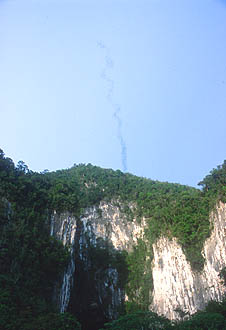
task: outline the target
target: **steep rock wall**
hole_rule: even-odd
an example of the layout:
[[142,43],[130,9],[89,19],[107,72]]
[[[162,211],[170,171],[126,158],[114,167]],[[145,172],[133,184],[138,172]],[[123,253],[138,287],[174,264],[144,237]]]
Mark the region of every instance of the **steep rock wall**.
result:
[[128,221],[127,216],[123,214],[118,203],[113,202],[109,203],[101,202],[99,207],[95,207],[87,208],[81,218],[82,223],[84,228],[84,232],[88,235],[93,245],[96,245],[97,239],[101,238],[111,243],[114,248],[118,250],[125,250],[130,251],[135,244],[137,243],[137,239],[143,237],[144,233],[144,226],[145,224],[144,219],[139,225],[134,218],[133,221]]
[[181,247],[177,242],[175,238],[171,240],[165,237],[161,237],[153,246],[154,257],[153,262],[153,285],[154,285],[152,309],[159,314],[161,314],[171,319],[179,318],[187,314],[192,314],[198,310],[203,309],[208,301],[212,299],[221,300],[226,291],[219,276],[219,272],[226,266],[226,205],[220,202],[214,211],[211,215],[211,221],[213,228],[211,235],[205,242],[203,250],[203,255],[205,259],[204,270],[200,273],[192,271],[190,264],[187,261]]
[[[112,251],[131,251],[133,246],[137,244],[138,238],[144,238],[145,220],[138,224],[135,219],[129,221],[117,202],[106,203],[102,201],[99,206],[95,206],[85,209],[82,215],[78,218],[67,212],[60,214],[54,213],[51,220],[51,234],[61,240],[63,244],[69,247],[71,255],[71,260],[65,272],[57,294],[59,308],[62,312],[69,310],[85,318],[95,319],[101,326],[104,321],[116,318],[122,302],[126,300],[125,290],[119,285],[119,274],[116,268],[108,264],[106,258],[106,248]],[[162,236],[153,246],[154,257],[152,263],[153,286],[154,290],[150,294],[153,302],[150,309],[171,319],[180,318],[187,314],[192,314],[198,310],[204,308],[206,303],[212,299],[221,300],[226,290],[221,281],[219,273],[226,265],[226,205],[220,202],[210,218],[213,228],[211,235],[204,244],[203,253],[205,264],[202,272],[194,272],[186,258],[182,249],[175,238],[171,240]],[[95,329],[94,325],[87,325],[87,329]],[[96,263],[93,257],[101,259]]]
[[71,288],[73,287],[75,267],[75,236],[77,229],[77,221],[75,217],[69,213],[57,214],[56,210],[51,218],[50,235],[55,237],[63,242],[64,246],[67,246],[70,252],[71,256],[70,261],[64,273],[60,287],[56,286],[55,299],[57,304],[60,312],[65,312],[68,306],[71,294]]
[[[119,282],[120,275],[115,267],[109,266],[107,259],[109,256],[108,250],[114,254],[122,250],[131,251],[133,246],[137,244],[137,239],[143,237],[145,224],[143,220],[139,225],[135,219],[128,221],[126,215],[121,212],[119,203],[115,201],[108,203],[101,201],[99,206],[95,206],[85,209],[82,215],[78,218],[67,212],[59,214],[56,211],[52,216],[50,233],[60,240],[69,248],[71,255],[71,260],[64,274],[61,285],[57,290],[56,296],[58,297],[57,301],[60,311],[63,312],[68,309],[75,313],[79,314],[80,318],[95,318],[102,325],[104,321],[116,318],[120,307],[125,298],[125,293]],[[86,328],[92,328],[88,324]]]

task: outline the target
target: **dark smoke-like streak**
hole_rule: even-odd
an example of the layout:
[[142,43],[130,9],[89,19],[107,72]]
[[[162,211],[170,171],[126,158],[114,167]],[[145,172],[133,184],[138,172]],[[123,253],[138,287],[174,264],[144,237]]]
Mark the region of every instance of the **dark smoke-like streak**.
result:
[[104,43],[100,42],[97,43],[97,44],[99,48],[103,49],[106,53],[105,58],[105,64],[104,68],[101,73],[101,78],[105,80],[107,83],[108,87],[107,92],[107,96],[106,96],[108,101],[111,105],[113,109],[113,116],[117,124],[117,137],[119,141],[121,149],[121,157],[123,172],[127,172],[127,149],[125,141],[123,137],[122,130],[122,120],[120,115],[121,109],[120,105],[114,102],[113,96],[114,88],[114,83],[113,79],[111,79],[108,73],[109,70],[113,68],[114,64],[113,60],[112,59],[109,54],[109,51],[107,47]]

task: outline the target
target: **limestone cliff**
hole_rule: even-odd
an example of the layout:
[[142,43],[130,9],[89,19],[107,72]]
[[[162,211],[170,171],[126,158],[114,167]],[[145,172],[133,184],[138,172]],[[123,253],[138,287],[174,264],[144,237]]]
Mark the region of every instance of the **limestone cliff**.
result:
[[[69,213],[53,214],[51,222],[51,233],[69,247],[71,254],[71,260],[65,273],[59,291],[59,298],[58,303],[62,312],[68,309],[80,316],[87,315],[96,319],[97,324],[107,320],[116,318],[121,304],[125,301],[126,293],[119,283],[119,274],[116,267],[105,264],[105,260],[109,255],[104,253],[105,249],[113,251],[131,251],[132,247],[137,244],[138,238],[144,238],[145,226],[144,220],[139,224],[135,219],[128,221],[126,216],[121,210],[119,203],[115,202],[107,203],[103,201],[98,205],[85,209],[82,215],[78,218]],[[171,240],[166,237],[161,237],[153,246],[153,252],[154,256],[152,261],[153,291],[149,293],[152,298],[150,309],[171,319],[180,318],[187,314],[191,314],[204,307],[207,302],[212,299],[220,300],[226,291],[219,276],[220,270],[226,266],[226,237],[225,233],[226,223],[226,204],[219,203],[210,220],[213,227],[211,236],[204,244],[203,253],[205,264],[202,272],[193,271],[175,237]],[[98,264],[98,258],[102,259]]]
[[206,240],[203,250],[203,255],[205,259],[205,264],[202,272],[193,272],[190,265],[187,261],[181,247],[177,242],[175,238],[171,240],[165,237],[161,237],[153,246],[154,255],[153,264],[153,282],[154,286],[152,307],[157,313],[162,314],[171,319],[175,319],[187,314],[192,314],[198,310],[203,309],[207,302],[212,299],[217,300],[221,300],[226,291],[226,289],[219,276],[219,272],[226,266],[226,205],[220,202],[214,211],[212,212],[210,221],[213,227],[211,237]]
[[81,318],[95,318],[97,324],[102,325],[104,321],[116,318],[121,305],[125,299],[125,291],[120,285],[120,275],[114,264],[109,266],[109,250],[112,256],[123,250],[130,251],[137,242],[137,238],[142,238],[144,234],[144,221],[138,224],[135,219],[129,222],[126,216],[120,209],[120,204],[116,201],[109,203],[102,201],[99,206],[95,206],[85,209],[82,215],[78,218],[67,212],[61,214],[53,213],[51,220],[51,235],[53,235],[63,242],[69,248],[71,255],[71,260],[64,274],[61,285],[58,289],[58,305],[61,313],[68,309],[77,314]]

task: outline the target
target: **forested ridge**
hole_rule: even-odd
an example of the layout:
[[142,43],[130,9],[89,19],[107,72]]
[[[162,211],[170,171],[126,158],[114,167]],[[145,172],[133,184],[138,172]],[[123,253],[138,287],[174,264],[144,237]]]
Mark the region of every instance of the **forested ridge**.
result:
[[32,172],[22,161],[16,165],[0,151],[0,318],[1,329],[17,330],[22,329],[79,329],[80,326],[74,316],[68,313],[62,314],[58,313],[52,301],[54,286],[59,279],[69,259],[69,253],[61,243],[49,235],[48,219],[54,210],[60,211],[69,211],[79,217],[88,206],[99,205],[100,200],[110,201],[114,200],[122,209],[130,222],[135,217],[139,222],[144,216],[147,222],[146,236],[148,245],[141,241],[131,254],[126,255],[128,276],[125,286],[130,302],[126,306],[120,319],[108,325],[107,329],[145,329],[158,329],[158,324],[163,325],[162,329],[223,329],[226,315],[225,308],[225,302],[210,304],[207,310],[194,316],[191,320],[178,324],[172,324],[167,320],[147,311],[150,302],[148,292],[152,285],[151,271],[147,272],[146,256],[152,257],[152,245],[161,234],[177,238],[194,270],[201,271],[204,263],[201,251],[205,240],[210,234],[211,229],[209,221],[210,212],[219,200],[226,202],[226,162],[211,171],[200,183],[201,189],[171,183],[155,181],[119,171],[97,167],[90,164],[86,165],[82,164],[76,165],[69,169],[52,172],[45,171],[41,173]]

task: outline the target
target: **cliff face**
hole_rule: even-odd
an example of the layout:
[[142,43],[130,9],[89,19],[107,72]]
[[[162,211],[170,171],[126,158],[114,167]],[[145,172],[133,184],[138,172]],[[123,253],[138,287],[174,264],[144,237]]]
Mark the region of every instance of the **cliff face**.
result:
[[193,313],[204,308],[206,303],[212,299],[217,300],[221,300],[226,291],[226,289],[219,276],[219,272],[225,267],[226,263],[226,205],[220,202],[215,211],[212,212],[210,221],[213,226],[211,237],[205,241],[203,251],[203,255],[205,259],[205,263],[203,271],[199,273],[192,270],[180,246],[175,239],[170,240],[164,237],[160,238],[153,246],[154,255],[153,264],[153,280],[154,286],[152,307],[157,313],[162,314],[171,319],[179,318],[184,315]]
[[[98,207],[94,206],[86,209],[81,217],[77,218],[69,213],[53,214],[51,220],[51,235],[53,235],[63,242],[63,244],[69,247],[71,255],[71,260],[64,274],[61,285],[56,290],[57,302],[61,312],[69,310],[77,315],[80,319],[87,320],[86,328],[98,329],[105,321],[117,318],[120,307],[125,299],[125,292],[122,285],[117,267],[117,257],[122,250],[131,251],[132,247],[137,244],[137,239],[143,237],[144,233],[144,222],[138,224],[135,219],[129,222],[127,218],[120,210],[120,205],[115,202],[107,203],[102,201]],[[121,255],[121,266],[127,267],[123,264],[123,259]],[[89,319],[96,321],[93,323],[89,323]]]
[[[116,202],[107,203],[102,201],[98,207],[94,206],[86,209],[81,217],[75,218],[71,213],[53,214],[51,222],[51,233],[69,247],[71,255],[71,261],[57,290],[59,308],[63,312],[68,309],[83,319],[96,319],[96,325],[92,325],[92,329],[98,329],[98,325],[107,320],[116,318],[121,305],[125,300],[126,294],[123,287],[120,283],[120,273],[112,261],[119,252],[125,250],[130,252],[137,243],[138,238],[144,238],[145,220],[138,224],[135,219],[129,222]],[[220,300],[226,291],[219,276],[219,272],[226,264],[226,237],[225,233],[226,223],[226,205],[220,202],[216,209],[211,215],[211,221],[213,228],[211,236],[204,244],[203,255],[206,261],[202,273],[194,272],[186,259],[181,247],[177,242],[175,238],[171,240],[162,236],[153,246],[154,257],[152,263],[152,270],[154,291],[149,293],[153,299],[150,309],[171,319],[180,318],[187,314],[191,314],[205,306],[206,302],[212,299]],[[87,323],[87,328],[91,327],[91,323]]]

